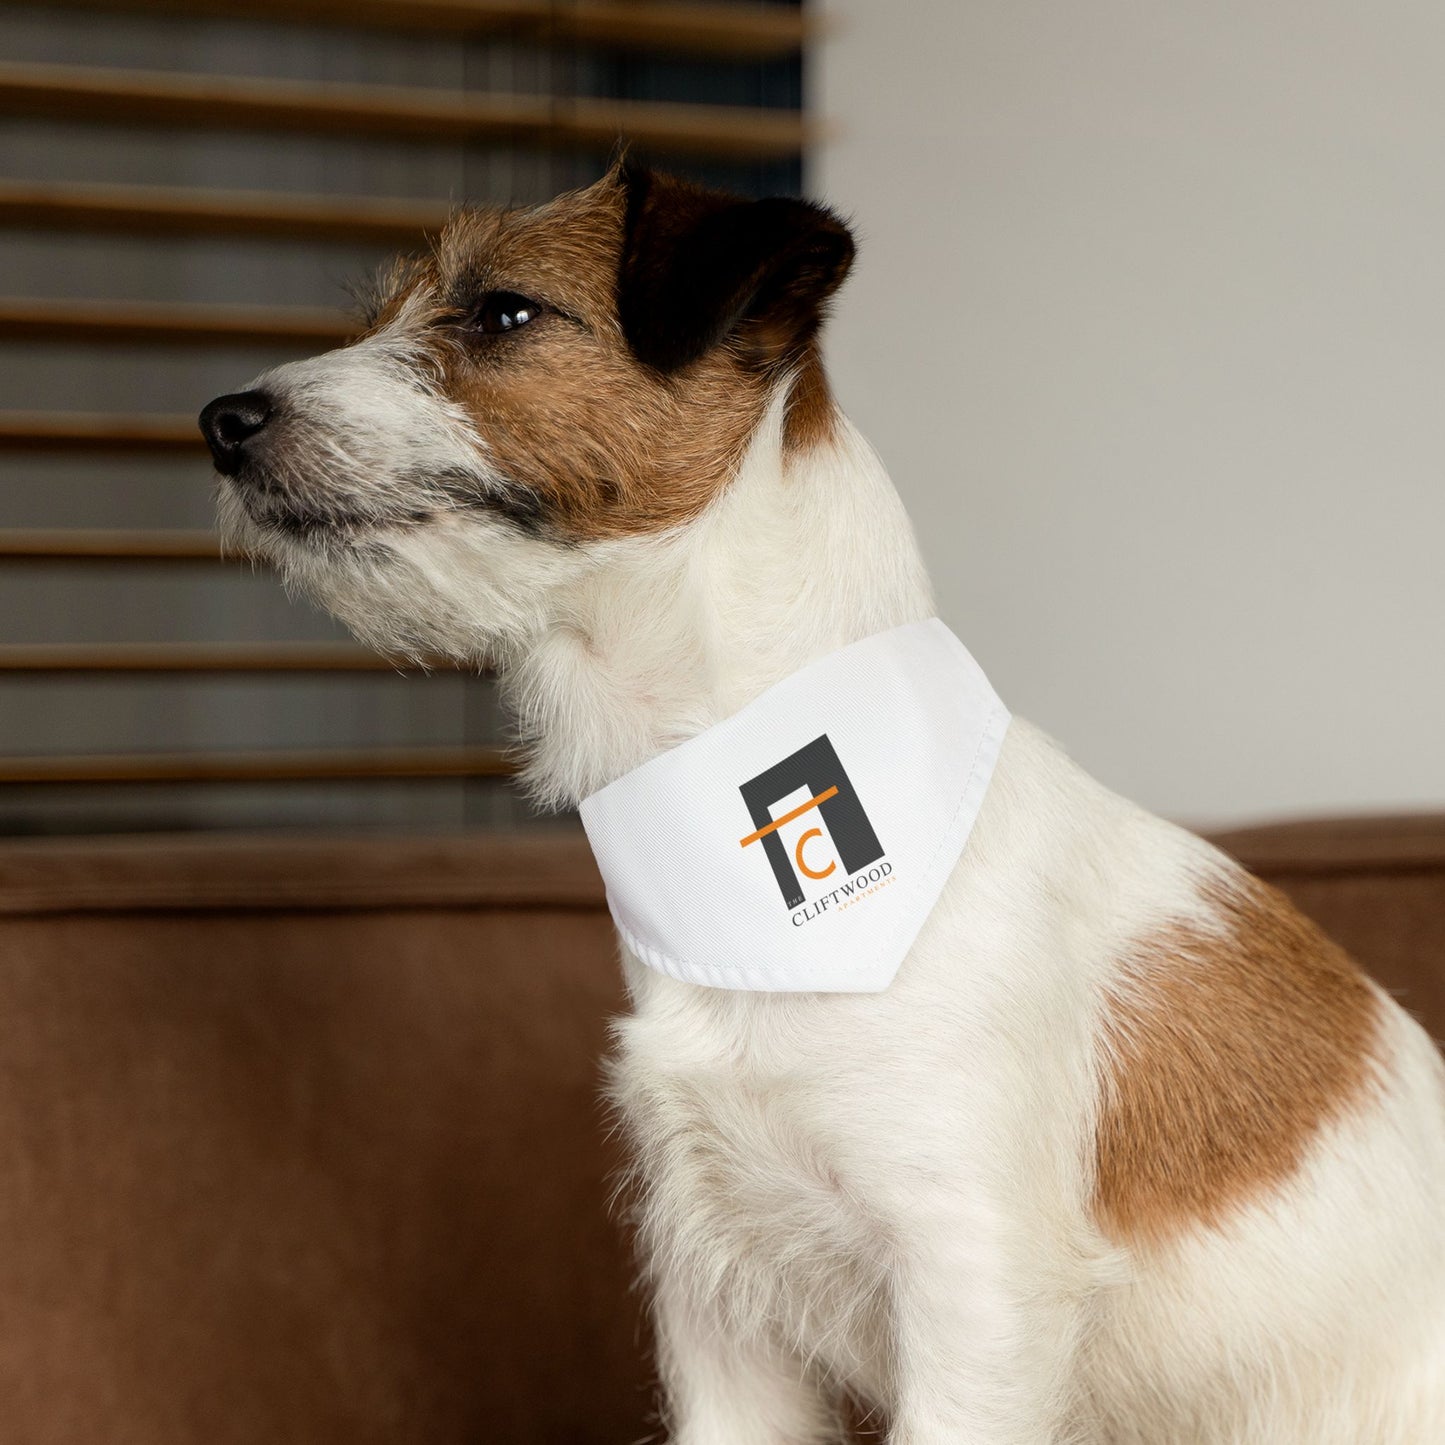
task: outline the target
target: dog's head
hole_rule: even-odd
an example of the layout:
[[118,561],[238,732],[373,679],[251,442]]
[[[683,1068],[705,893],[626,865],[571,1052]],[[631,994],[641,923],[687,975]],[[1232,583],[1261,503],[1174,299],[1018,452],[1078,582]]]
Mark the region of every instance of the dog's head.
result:
[[743,201],[624,163],[595,185],[532,210],[464,210],[452,220],[429,255],[394,267],[360,340],[325,355],[267,372],[243,392],[210,402],[200,420],[221,477],[222,526],[234,545],[268,558],[371,641],[397,650],[487,657],[539,620],[547,587],[620,539],[652,536],[686,526],[725,488],[781,384],[793,386],[794,430],[804,435],[827,407],[813,344],[828,298],[846,274],[854,250],[847,228],[827,210],[793,199]]

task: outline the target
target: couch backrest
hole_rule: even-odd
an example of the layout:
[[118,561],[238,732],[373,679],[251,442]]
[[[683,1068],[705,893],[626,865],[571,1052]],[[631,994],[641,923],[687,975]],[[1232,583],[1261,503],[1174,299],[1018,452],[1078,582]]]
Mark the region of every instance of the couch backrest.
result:
[[256,1445],[560,1441],[611,1445],[640,1438],[652,1403],[625,1249],[603,1206],[611,1157],[598,1098],[607,1019],[621,1004],[618,968],[599,886],[579,838],[307,843],[277,839],[123,840],[0,846],[0,1406],[0,1437],[27,1445]]

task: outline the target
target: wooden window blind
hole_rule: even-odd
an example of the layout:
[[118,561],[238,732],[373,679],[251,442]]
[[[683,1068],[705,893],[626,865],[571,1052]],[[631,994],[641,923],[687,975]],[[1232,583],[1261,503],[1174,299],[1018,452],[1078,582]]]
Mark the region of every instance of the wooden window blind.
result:
[[274,577],[219,555],[211,524],[210,471],[194,416],[205,401],[276,363],[339,344],[354,327],[343,286],[437,230],[456,201],[527,203],[596,177],[619,134],[694,177],[753,193],[797,191],[803,152],[817,137],[801,106],[801,65],[811,28],[801,5],[718,0],[74,0],[0,10],[0,833],[303,825],[462,826],[526,821],[490,680],[446,670],[410,671],[360,649],[326,618],[285,598]]

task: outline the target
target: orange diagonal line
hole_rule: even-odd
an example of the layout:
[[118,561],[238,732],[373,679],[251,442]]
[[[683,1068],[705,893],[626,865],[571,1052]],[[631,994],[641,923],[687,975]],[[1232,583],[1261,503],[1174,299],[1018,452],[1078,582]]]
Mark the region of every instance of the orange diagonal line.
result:
[[750,835],[740,840],[740,846],[744,847],[774,832],[781,827],[797,818],[806,812],[837,795],[839,789],[835,785]]

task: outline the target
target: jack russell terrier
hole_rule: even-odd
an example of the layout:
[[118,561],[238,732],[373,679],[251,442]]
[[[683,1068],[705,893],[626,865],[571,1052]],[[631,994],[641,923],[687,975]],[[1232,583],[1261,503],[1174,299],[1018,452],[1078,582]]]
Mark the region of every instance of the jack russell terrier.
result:
[[[1201,840],[1111,795],[1034,728],[1001,712],[973,662],[940,623],[909,523],[879,459],[833,404],[818,352],[818,329],[855,249],[838,216],[797,199],[742,200],[621,162],[598,184],[534,209],[458,213],[429,255],[394,268],[358,342],[266,374],[201,413],[219,474],[222,529],[386,653],[494,666],[519,724],[530,789],[548,805],[583,805],[618,917],[633,1012],[618,1024],[611,1088],[636,1158],[640,1235],[654,1308],[667,1423],[675,1445],[810,1445],[839,1439],[845,1408],[871,1409],[894,1445],[1404,1445],[1445,1441],[1445,1069],[1426,1033],[1288,903]],[[860,758],[880,729],[895,742],[886,786]],[[719,774],[703,830],[674,804]],[[710,890],[700,858],[738,881]],[[757,742],[776,723],[788,757]]]

